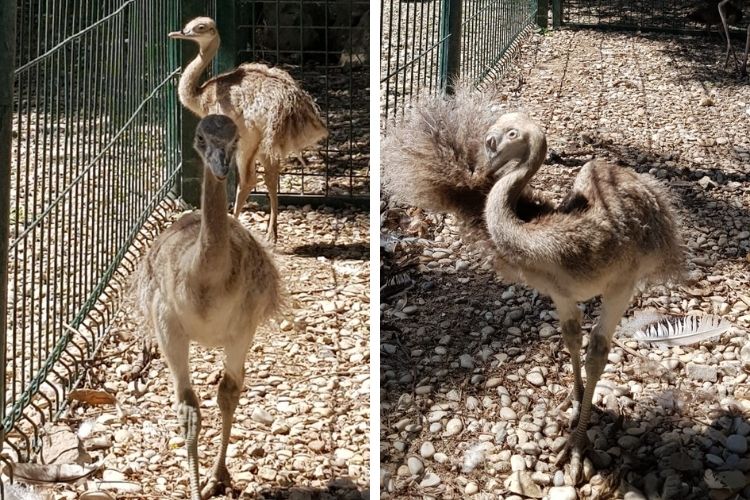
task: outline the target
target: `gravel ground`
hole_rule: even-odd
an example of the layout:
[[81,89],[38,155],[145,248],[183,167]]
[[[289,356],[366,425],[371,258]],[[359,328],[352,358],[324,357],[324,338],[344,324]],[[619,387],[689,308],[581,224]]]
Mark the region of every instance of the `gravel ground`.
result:
[[[356,499],[369,497],[369,242],[367,213],[351,209],[318,209],[289,207],[280,213],[279,241],[274,254],[292,305],[282,319],[261,328],[247,358],[245,388],[236,413],[227,463],[234,480],[234,498]],[[57,430],[71,442],[74,453],[56,461],[69,463],[84,456],[75,450],[79,439],[93,461],[103,460],[103,468],[86,481],[67,487],[59,486],[47,494],[49,498],[75,498],[85,490],[108,490],[118,498],[187,498],[186,453],[173,404],[171,376],[163,358],[153,359],[145,372],[145,383],[125,382],[122,377],[141,359],[132,303],[128,299],[113,321],[110,337],[92,364],[86,387],[106,390],[117,397],[117,406],[80,404],[69,409]],[[194,388],[201,402],[203,428],[200,439],[201,475],[205,478],[219,447],[220,413],[215,400],[221,373],[221,353],[193,345],[191,355]],[[258,234],[264,233],[268,214],[256,211],[244,213],[242,220]]]
[[[574,380],[550,299],[520,285],[511,285],[494,276],[481,252],[462,243],[450,219],[395,207],[384,207],[383,225],[389,232],[408,237],[387,258],[392,264],[417,259],[413,290],[381,306],[381,497],[386,498],[548,498],[554,500],[582,498],[750,498],[750,461],[747,457],[750,405],[748,328],[750,324],[750,87],[720,65],[722,48],[711,39],[562,30],[528,38],[515,68],[495,84],[501,109],[524,109],[546,126],[550,149],[560,155],[541,169],[531,184],[558,199],[569,189],[581,164],[595,155],[659,177],[679,196],[685,238],[691,250],[689,279],[681,287],[649,289],[635,298],[628,314],[648,308],[670,313],[715,313],[733,322],[734,327],[720,338],[692,346],[659,350],[626,339],[614,346],[594,401],[601,410],[593,415],[589,436],[594,450],[584,467],[585,481],[575,486],[552,462],[568,435],[567,419],[550,411],[565,398]],[[585,308],[584,330],[589,331],[599,311],[596,300]]]

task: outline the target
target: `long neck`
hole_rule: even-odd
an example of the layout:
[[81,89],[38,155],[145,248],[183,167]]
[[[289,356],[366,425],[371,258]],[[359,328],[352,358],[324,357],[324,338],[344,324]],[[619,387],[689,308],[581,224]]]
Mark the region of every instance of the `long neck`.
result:
[[218,36],[205,47],[201,46],[198,55],[188,65],[183,71],[179,84],[178,91],[180,102],[194,113],[200,116],[204,114],[200,101],[200,97],[199,82],[202,75],[211,61],[217,53],[220,43]]
[[227,199],[225,182],[217,180],[207,167],[204,172],[202,191],[201,221],[198,252],[198,265],[202,267],[209,266],[215,276],[219,276],[229,262],[229,224],[227,212]]
[[533,176],[542,164],[546,154],[546,145],[543,140],[531,142],[528,156],[513,168],[495,183],[488,196],[485,211],[485,216],[488,230],[493,241],[502,252],[524,258],[535,255],[537,244],[535,236],[517,215],[516,209],[519,198]]

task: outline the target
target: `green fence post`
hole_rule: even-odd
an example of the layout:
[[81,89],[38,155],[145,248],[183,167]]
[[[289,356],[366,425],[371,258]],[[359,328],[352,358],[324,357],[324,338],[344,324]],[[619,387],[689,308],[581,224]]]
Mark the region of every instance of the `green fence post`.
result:
[[563,11],[562,0],[552,0],[552,8],[553,28],[559,28],[562,24],[562,17]]
[[537,0],[537,10],[536,21],[537,25],[543,28],[548,28],[548,20],[549,0]]
[[[201,183],[203,166],[197,154],[193,148],[194,133],[199,120],[195,115],[183,106],[181,106],[180,137],[182,160],[181,195],[184,201],[189,204],[196,207],[200,207]],[[195,17],[205,15],[205,0],[183,0],[182,5],[182,24]],[[197,45],[188,41],[172,41],[181,45],[181,59],[183,70],[196,55]],[[183,28],[180,26],[173,28],[175,30]]]
[[[6,402],[6,316],[8,273],[8,250],[10,215],[10,191],[12,152],[12,137],[13,91],[16,33],[16,0],[1,0],[0,5],[0,65],[3,69],[0,73],[0,397]],[[5,417],[5,402],[0,407],[0,445],[5,441],[3,421]]]
[[[216,67],[218,73],[223,72],[233,69],[237,63],[237,43],[236,0],[216,0],[216,18],[217,28],[221,38],[221,43],[216,61]],[[237,172],[234,170],[230,170],[226,184],[227,193],[229,201],[234,201],[237,187]]]
[[443,16],[440,37],[442,41],[442,52],[440,62],[441,88],[449,94],[453,94],[453,85],[460,76],[461,50],[462,0],[442,0],[442,6]]

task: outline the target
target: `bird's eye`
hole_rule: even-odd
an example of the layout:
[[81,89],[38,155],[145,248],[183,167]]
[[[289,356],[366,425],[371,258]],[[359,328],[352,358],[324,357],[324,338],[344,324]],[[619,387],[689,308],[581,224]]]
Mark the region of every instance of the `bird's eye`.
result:
[[516,129],[512,129],[508,131],[506,135],[508,139],[514,139],[518,137],[518,132]]
[[204,137],[200,136],[197,136],[196,139],[197,144],[202,146],[205,145],[205,141]]

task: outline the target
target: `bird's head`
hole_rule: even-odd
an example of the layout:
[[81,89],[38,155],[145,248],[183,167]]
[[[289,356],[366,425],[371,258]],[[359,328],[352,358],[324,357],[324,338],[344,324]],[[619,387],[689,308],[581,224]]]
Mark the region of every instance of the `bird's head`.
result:
[[181,31],[169,32],[168,37],[175,39],[181,39],[190,40],[198,43],[201,47],[205,47],[218,38],[218,32],[215,21],[208,17],[197,17],[187,23]]
[[507,172],[518,165],[527,161],[531,155],[535,155],[541,152],[542,156],[546,154],[546,141],[545,134],[540,126],[524,113],[515,112],[502,115],[489,129],[485,138],[485,149],[489,162],[489,172],[496,177],[501,177]]
[[217,179],[224,180],[228,174],[236,165],[236,160],[235,156],[238,138],[237,127],[231,119],[223,115],[212,114],[201,119],[196,129],[194,141],[194,147],[201,157],[203,162]]

